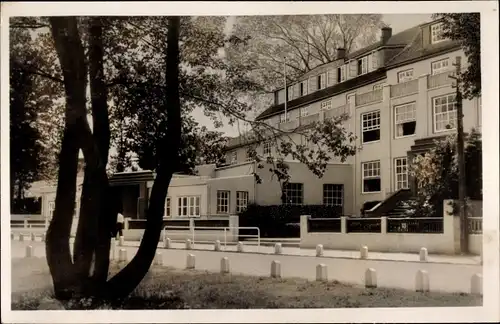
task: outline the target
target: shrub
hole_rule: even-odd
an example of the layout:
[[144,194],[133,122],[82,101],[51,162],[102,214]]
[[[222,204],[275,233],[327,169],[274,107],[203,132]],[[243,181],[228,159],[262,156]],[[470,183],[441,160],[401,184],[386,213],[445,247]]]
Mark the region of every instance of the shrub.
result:
[[[342,213],[341,208],[337,206],[313,205],[298,205],[294,206],[286,205],[281,205],[261,206],[253,204],[239,214],[239,226],[244,227],[259,227],[261,237],[300,237],[300,215],[310,215],[315,218],[331,218],[340,217]],[[248,231],[240,230],[240,234],[252,234],[256,231],[246,230]]]

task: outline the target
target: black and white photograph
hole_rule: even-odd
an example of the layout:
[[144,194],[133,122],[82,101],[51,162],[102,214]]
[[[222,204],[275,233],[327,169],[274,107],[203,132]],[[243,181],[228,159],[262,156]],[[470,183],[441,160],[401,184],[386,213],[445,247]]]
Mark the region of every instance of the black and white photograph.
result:
[[499,321],[499,287],[498,128],[498,3],[493,1],[388,2],[120,2],[3,3],[1,27],[2,56],[1,137],[2,319],[7,323],[268,322],[410,322]]

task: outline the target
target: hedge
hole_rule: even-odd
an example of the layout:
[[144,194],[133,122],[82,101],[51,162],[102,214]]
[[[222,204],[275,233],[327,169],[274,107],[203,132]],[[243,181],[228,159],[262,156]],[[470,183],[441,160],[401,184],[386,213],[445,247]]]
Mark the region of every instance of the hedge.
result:
[[[261,206],[253,204],[247,207],[244,211],[239,214],[239,227],[259,227],[261,237],[266,238],[300,237],[300,215],[310,215],[314,218],[337,218],[342,216],[342,209],[338,206],[312,205],[298,205],[294,206],[286,205],[281,205]],[[255,231],[249,230],[240,230],[240,234],[255,234]]]

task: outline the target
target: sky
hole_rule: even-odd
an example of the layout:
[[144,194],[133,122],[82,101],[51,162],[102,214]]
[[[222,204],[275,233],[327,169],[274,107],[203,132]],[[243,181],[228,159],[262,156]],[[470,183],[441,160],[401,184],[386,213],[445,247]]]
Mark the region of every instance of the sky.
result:
[[[431,14],[383,14],[382,20],[391,27],[394,34],[412,27],[432,20]],[[200,125],[204,125],[211,130],[215,130],[212,122],[208,117],[204,116],[202,109],[196,109],[193,113],[193,115]],[[216,129],[216,130],[224,132],[228,136],[234,137],[239,135],[238,127],[235,125],[231,126],[224,122],[224,127]],[[228,19],[226,26],[226,33],[230,33],[235,17],[233,16]],[[240,123],[240,131],[244,128]]]

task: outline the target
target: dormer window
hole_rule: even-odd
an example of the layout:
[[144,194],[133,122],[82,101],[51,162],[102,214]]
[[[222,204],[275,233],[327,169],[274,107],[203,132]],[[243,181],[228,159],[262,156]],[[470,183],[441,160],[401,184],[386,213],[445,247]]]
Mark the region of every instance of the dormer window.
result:
[[317,76],[317,90],[320,90],[325,88],[326,86],[326,73],[324,73]]
[[304,81],[299,84],[299,96],[303,96],[307,95],[308,91],[307,93],[307,81]]
[[343,65],[337,68],[337,83],[339,83],[345,81],[346,73],[346,67],[347,66]]
[[358,75],[360,75],[368,73],[368,56],[366,56],[358,60]]
[[431,44],[438,43],[445,40],[446,39],[443,35],[443,24],[441,23],[438,23],[431,25]]
[[284,103],[285,99],[285,90],[283,89],[281,90],[279,90],[277,96],[277,104],[281,104]]

